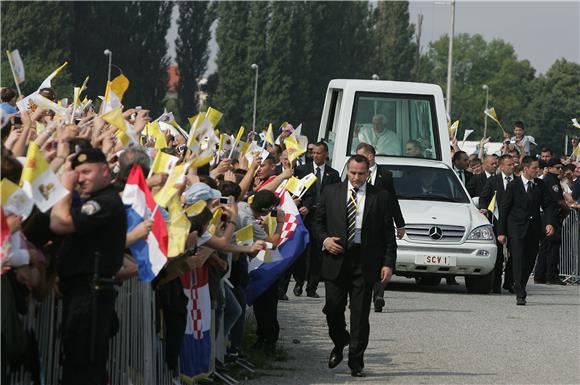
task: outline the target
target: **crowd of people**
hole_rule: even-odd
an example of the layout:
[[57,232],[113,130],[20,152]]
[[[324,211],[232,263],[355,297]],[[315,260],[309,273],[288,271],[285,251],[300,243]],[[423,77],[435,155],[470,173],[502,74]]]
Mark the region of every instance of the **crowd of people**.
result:
[[[482,139],[476,153],[468,154],[458,148],[457,141],[452,142],[453,168],[473,198],[477,196],[480,210],[492,222],[497,237],[498,255],[494,271],[493,293],[501,293],[502,288],[516,295],[517,305],[525,305],[527,294],[525,289],[527,281],[532,273],[536,284],[565,284],[560,278],[559,265],[563,222],[572,210],[580,208],[580,163],[577,158],[578,138],[571,138],[572,154],[559,157],[548,147],[537,147],[533,137],[526,135],[524,123],[518,120],[514,125],[512,138],[506,133],[499,153],[485,153],[485,145],[490,139]],[[573,231],[571,226],[565,231]]]
[[[288,300],[287,291],[292,274],[295,281],[292,293],[318,299],[318,284],[330,274],[323,267],[322,250],[340,250],[341,245],[321,233],[316,218],[324,191],[342,180],[327,162],[329,148],[325,142],[308,143],[305,153],[297,156],[286,140],[296,134],[292,124],[283,124],[276,139],[247,137],[246,144],[255,141],[258,148],[249,158],[235,140],[231,148],[209,148],[210,160],[191,166],[201,157],[182,130],[167,129],[159,136],[148,129],[154,120],[144,108],[124,108],[122,118],[135,139],[126,142],[118,125],[102,119],[104,114],[89,104],[65,107],[73,118],[68,121],[54,111],[37,105],[31,112],[16,109],[17,92],[9,88],[2,88],[2,110],[7,118],[2,121],[2,178],[19,185],[29,165],[31,148],[38,148],[49,169],[69,193],[45,211],[34,206],[26,216],[5,209],[3,197],[2,226],[4,244],[11,243],[2,256],[2,377],[9,378],[8,367],[18,367],[34,344],[21,322],[31,300],[40,301],[53,291],[63,300],[62,342],[62,384],[104,384],[107,380],[108,341],[118,330],[118,315],[115,311],[115,285],[124,280],[142,276],[143,271],[134,254],[138,245],[164,227],[171,234],[174,211],[187,217],[189,231],[150,283],[155,292],[157,311],[163,314],[166,365],[178,376],[180,354],[187,322],[188,299],[184,294],[181,276],[206,265],[211,301],[227,344],[226,360],[240,356],[246,318],[249,265],[257,255],[280,242],[285,220],[278,193],[280,186],[292,177],[301,179],[313,174],[317,181],[300,197],[292,197],[304,224],[310,231],[310,243],[286,274],[251,301],[257,325],[255,349],[274,354],[280,331],[277,316],[278,300]],[[539,166],[542,187],[551,201],[543,200],[545,222],[555,227],[542,239],[535,274],[536,282],[557,283],[557,229],[568,209],[577,207],[580,196],[580,165],[568,157],[558,158],[547,148],[540,149],[540,161],[529,156],[534,148],[521,123],[516,123],[513,138],[507,138],[500,154],[485,154],[483,140],[478,154],[465,154],[453,143],[453,167],[471,195],[480,198],[480,207],[496,227],[499,247],[503,248],[503,237],[512,224],[505,220],[513,206],[500,193],[516,175],[533,180]],[[403,238],[405,225],[389,171],[376,167],[374,143],[358,142],[353,163],[367,167],[368,183],[389,194],[395,236]],[[174,190],[170,206],[157,204],[142,221],[132,223],[123,204],[129,178],[142,174],[153,197],[169,188]],[[504,288],[525,297],[525,271],[520,254],[529,245],[509,244],[514,258],[507,258]],[[377,312],[385,306],[383,285],[374,286],[372,304]],[[162,153],[176,160],[169,168],[160,170],[153,166]],[[237,242],[235,233],[250,226],[253,232],[249,243]],[[499,292],[504,260],[499,251],[494,292]],[[56,104],[58,96],[51,87],[38,90],[40,95]],[[492,198],[498,203],[499,218],[488,211]],[[411,157],[421,143],[409,142],[406,151]],[[172,169],[185,164],[183,174],[172,179]],[[342,322],[336,311],[326,317],[335,324]],[[354,245],[360,238],[360,223],[352,233]],[[41,185],[46,195],[57,186]],[[551,220],[548,207],[557,207]],[[94,290],[96,278],[102,290]],[[384,263],[394,268],[394,259]]]

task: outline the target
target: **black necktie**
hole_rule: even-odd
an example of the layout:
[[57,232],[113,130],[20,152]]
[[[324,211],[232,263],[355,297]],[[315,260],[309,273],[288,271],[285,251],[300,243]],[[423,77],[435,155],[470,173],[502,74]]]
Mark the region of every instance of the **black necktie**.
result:
[[354,238],[356,230],[356,223],[357,207],[356,200],[357,196],[356,196],[358,189],[354,188],[349,191],[350,196],[348,200],[347,209],[347,245],[352,245]]
[[317,203],[320,199],[321,189],[321,169],[320,167],[316,167],[315,175],[317,179],[316,180],[316,197]]
[[465,178],[464,171],[462,170],[457,171],[459,172],[460,180],[463,181],[461,182],[465,184]]
[[531,201],[533,198],[533,188],[532,190],[533,185],[532,181],[528,181],[527,186],[528,184],[527,192],[528,196],[530,199]]
[[506,188],[508,183],[509,184],[511,182],[512,178],[511,176],[506,176],[505,178],[506,182],[506,186],[505,186]]

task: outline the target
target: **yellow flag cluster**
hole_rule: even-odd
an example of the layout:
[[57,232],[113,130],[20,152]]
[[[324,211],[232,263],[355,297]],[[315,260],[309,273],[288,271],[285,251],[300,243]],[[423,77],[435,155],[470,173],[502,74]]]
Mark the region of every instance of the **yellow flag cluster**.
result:
[[167,207],[171,199],[177,194],[178,190],[179,189],[175,186],[184,182],[185,175],[190,166],[190,163],[184,163],[174,166],[165,184],[162,188],[154,197],[155,202],[161,207]]
[[168,231],[168,257],[174,257],[182,253],[185,249],[186,242],[189,234],[191,223],[182,210],[179,198],[180,197],[174,196],[171,200],[168,207],[169,216]]
[[284,143],[288,152],[288,158],[289,162],[292,162],[306,152],[306,147],[301,146],[295,136],[293,134],[289,136],[284,140]]

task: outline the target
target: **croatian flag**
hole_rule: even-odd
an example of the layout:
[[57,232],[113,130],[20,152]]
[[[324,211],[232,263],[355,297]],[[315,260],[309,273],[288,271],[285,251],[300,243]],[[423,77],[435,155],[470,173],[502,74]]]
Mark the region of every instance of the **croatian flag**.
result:
[[211,322],[211,306],[208,282],[208,267],[205,265],[181,276],[181,280],[184,293],[188,299],[187,310],[187,322],[183,341],[180,354],[180,365],[181,375],[191,381],[197,377],[211,374],[211,336],[210,332]]
[[285,219],[281,236],[276,250],[269,250],[265,252],[260,252],[257,257],[252,260],[249,266],[249,283],[247,289],[247,299],[248,305],[252,305],[256,299],[282,276],[285,272],[305,250],[310,240],[309,233],[304,224],[297,208],[289,193],[285,190],[280,196],[280,208],[285,212]]
[[168,236],[166,224],[162,217],[160,212],[155,210],[156,204],[146,182],[144,175],[140,166],[134,165],[130,173],[124,190],[122,199],[126,209],[128,233],[145,220],[151,218],[151,214],[155,212],[153,219],[153,225],[149,234],[146,238],[138,240],[130,246],[130,250],[137,261],[139,279],[143,281],[150,281],[154,279],[165,264],[167,260]]

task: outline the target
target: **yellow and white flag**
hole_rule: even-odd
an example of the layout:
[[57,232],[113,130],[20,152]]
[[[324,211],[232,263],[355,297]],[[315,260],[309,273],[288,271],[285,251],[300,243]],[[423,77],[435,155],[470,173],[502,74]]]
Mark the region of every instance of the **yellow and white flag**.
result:
[[208,232],[213,235],[214,235],[217,228],[221,221],[221,217],[223,214],[223,209],[219,206],[214,212],[211,220],[210,221],[208,228]]
[[270,144],[270,145],[274,145],[274,139],[272,123],[270,123],[268,127],[266,132],[265,137],[266,142]]
[[273,236],[275,233],[277,225],[277,218],[270,215],[269,214],[266,218],[268,233],[269,237],[273,237]]
[[114,126],[120,130],[125,131],[127,127],[127,123],[124,118],[123,113],[120,107],[117,107],[101,115],[101,118],[108,123]]
[[498,118],[494,107],[490,107],[490,108],[484,110],[484,114],[491,118],[491,119],[497,123],[502,130],[502,131],[506,132],[505,131]]
[[457,120],[448,126],[448,130],[449,138],[452,139],[456,137],[459,125],[459,120]]
[[293,176],[289,178],[285,186],[285,190],[289,192],[291,194],[296,197],[300,196],[302,191],[302,187],[299,179]]
[[179,160],[179,158],[168,154],[162,151],[158,151],[154,159],[151,169],[152,173],[163,173],[170,174],[173,168]]
[[18,49],[16,49],[11,52],[10,51],[6,51],[16,83],[19,84],[23,83],[25,79],[25,71],[23,63]]
[[207,206],[207,202],[203,200],[200,200],[185,208],[184,213],[189,217],[193,217],[199,215]]
[[292,134],[287,137],[284,141],[288,154],[288,158],[289,162],[292,162],[306,152],[307,148],[300,145],[296,137]]
[[183,212],[180,202],[179,197],[175,196],[171,199],[168,207],[169,217],[169,222],[167,223],[168,237],[168,250],[167,257],[175,257],[182,253],[185,249],[186,242],[189,235],[189,231],[191,226],[191,223],[187,217]]
[[155,196],[154,199],[157,204],[162,207],[167,207],[168,203],[179,190],[174,186],[185,182],[185,176],[190,166],[190,163],[182,163],[182,164],[174,166],[165,184],[161,189]]
[[580,160],[580,144],[578,144],[574,149],[571,155],[575,157],[577,161]]
[[122,106],[121,102],[125,93],[128,88],[130,83],[127,77],[126,78],[122,73],[112,80],[107,82],[104,99],[101,109],[101,113],[105,113],[110,111],[116,108],[121,108]]
[[20,183],[24,192],[37,206],[42,212],[46,212],[55,204],[67,195],[69,192],[61,183],[59,179],[49,167],[48,163],[43,156],[39,147],[35,142],[30,142],[24,167],[22,173]]
[[497,193],[494,193],[494,195],[488,206],[487,210],[493,213],[493,215],[497,220],[499,216],[499,211],[497,206],[496,197]]
[[38,107],[42,108],[46,110],[51,110],[61,117],[66,118],[71,114],[66,108],[61,106],[45,97],[37,93],[38,94],[33,94],[32,98],[32,102]]
[[28,218],[33,208],[34,204],[32,201],[19,186],[6,178],[3,178],[1,182],[1,205],[5,213],[12,214],[22,217],[24,219]]
[[574,127],[578,128],[579,130],[580,128],[580,124],[576,118],[572,118],[571,120]]
[[250,246],[253,244],[253,224],[249,224],[234,233],[237,245]]
[[64,64],[62,65],[54,71],[43,81],[38,89],[39,90],[43,88],[51,88],[52,86],[51,81],[61,72],[63,68],[67,66],[68,62],[64,62]]
[[316,182],[317,178],[312,172],[301,179],[300,180],[301,187],[302,189],[301,194],[297,197],[302,198],[303,196],[314,183]]

